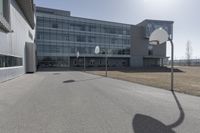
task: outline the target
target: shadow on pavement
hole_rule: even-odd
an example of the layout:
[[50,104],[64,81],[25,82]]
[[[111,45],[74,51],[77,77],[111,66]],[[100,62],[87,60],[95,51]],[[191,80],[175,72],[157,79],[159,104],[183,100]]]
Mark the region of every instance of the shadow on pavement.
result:
[[178,120],[172,124],[168,125],[166,125],[160,121],[153,118],[152,117],[140,114],[136,114],[133,120],[132,124],[134,132],[135,133],[175,133],[175,131],[173,131],[173,127],[174,128],[178,126],[182,124],[181,123],[184,121],[185,115],[185,114],[181,105],[174,91],[172,93],[176,102],[177,105],[180,112],[180,114]]
[[61,75],[61,73],[53,73],[53,75]]
[[80,82],[91,81],[92,80],[101,79],[105,77],[98,77],[96,78],[87,79],[79,80],[70,80],[72,79],[64,81],[63,82],[63,83],[67,83]]
[[175,133],[172,129],[161,122],[149,116],[144,115],[140,114],[136,114],[133,121],[133,125],[134,133]]

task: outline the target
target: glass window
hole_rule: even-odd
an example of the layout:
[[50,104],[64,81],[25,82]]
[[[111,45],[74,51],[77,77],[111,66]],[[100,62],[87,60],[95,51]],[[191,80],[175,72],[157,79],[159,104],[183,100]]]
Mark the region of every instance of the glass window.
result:
[[44,22],[42,17],[37,17],[37,26],[43,27],[44,26]]
[[69,41],[69,34],[65,34],[64,36],[64,40]]
[[3,15],[3,0],[0,0],[0,15],[4,16]]
[[115,38],[111,38],[111,44],[115,44],[116,40]]
[[83,35],[77,35],[77,42],[86,42],[86,37]]
[[64,23],[63,21],[63,29],[68,30],[69,28],[69,23],[65,21]]
[[96,42],[96,37],[94,36],[88,36],[88,42]]
[[52,28],[58,28],[58,24],[57,23],[53,23],[55,24],[52,24]]
[[0,67],[5,67],[5,60],[4,56],[0,55]]
[[51,41],[52,40],[56,40],[56,34],[55,33],[51,33],[50,36]]
[[[75,54],[78,48],[80,53],[94,54],[94,50],[96,45],[99,45],[101,49],[101,54],[105,54],[105,51],[109,49],[111,54],[114,55],[130,55],[130,48],[131,44],[130,36],[128,36],[130,33],[130,27],[126,25],[114,25],[102,22],[103,23],[99,23],[91,21],[87,21],[80,19],[75,19],[71,18],[68,20],[43,17],[43,18],[38,19],[38,21],[37,25],[43,25],[43,27],[48,27],[53,28],[55,29],[45,29],[45,28],[41,31],[38,30],[37,33],[42,33],[41,35],[39,34],[37,39],[42,42],[41,43],[37,45],[48,45],[48,47],[43,48],[43,51],[47,53],[52,56],[51,53],[58,53]],[[88,32],[83,32],[86,31]],[[41,41],[44,40],[46,41]]]
[[88,31],[95,32],[96,32],[96,26],[94,25],[90,25],[88,29],[90,30]]
[[44,41],[45,40],[49,40],[50,39],[49,35],[50,36],[48,32],[43,32]]
[[57,19],[57,21],[56,22],[58,27],[56,28],[63,29],[63,20],[61,19]]
[[85,25],[80,25],[80,29],[81,31],[85,31],[86,27],[85,29]]
[[37,33],[37,39],[41,39],[41,37],[40,33]]
[[0,22],[1,23],[3,24],[1,25],[0,26],[1,29],[3,26],[3,30],[9,31],[10,29],[10,10],[9,12],[10,6],[9,5],[10,1],[6,0],[0,0],[0,14],[2,18],[3,16],[3,18],[6,22],[7,23],[6,25],[4,21],[4,23]]
[[74,35],[72,34],[70,34],[69,37],[69,41],[74,41],[75,39]]
[[57,40],[60,40],[58,41],[63,40],[64,37],[63,36],[61,33],[57,33]]
[[148,50],[148,54],[149,56],[153,56],[153,50]]
[[12,56],[0,55],[0,68],[5,67],[11,67],[18,66],[22,66],[22,58]]
[[50,20],[52,19],[50,19],[45,17],[43,21],[44,21],[44,25],[43,23],[44,27],[46,27],[50,28],[51,26]]

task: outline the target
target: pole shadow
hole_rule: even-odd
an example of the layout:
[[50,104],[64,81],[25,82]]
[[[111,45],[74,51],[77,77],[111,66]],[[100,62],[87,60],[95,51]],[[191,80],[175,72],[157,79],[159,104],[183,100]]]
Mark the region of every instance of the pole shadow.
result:
[[172,91],[172,95],[173,95],[180,113],[178,120],[173,123],[174,124],[166,125],[160,121],[149,116],[141,114],[136,114],[132,122],[133,129],[134,133],[177,133],[172,129],[180,125],[184,121],[185,115],[185,114],[181,105],[174,91]]

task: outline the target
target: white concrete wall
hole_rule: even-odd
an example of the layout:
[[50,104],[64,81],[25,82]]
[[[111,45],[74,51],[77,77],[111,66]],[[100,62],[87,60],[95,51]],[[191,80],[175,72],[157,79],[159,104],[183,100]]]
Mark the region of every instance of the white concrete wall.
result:
[[[10,33],[5,33],[0,31],[0,54],[5,55],[10,55],[23,58],[23,66],[18,67],[0,68],[0,82],[13,78],[14,78],[25,73],[25,57],[24,59],[25,51],[24,53],[25,48],[25,44],[26,42],[30,42],[32,43],[34,42],[35,34],[35,30],[32,29],[29,25],[22,12],[17,4],[15,0],[11,0],[10,9],[10,13],[11,29],[14,32]],[[33,41],[29,36],[29,31],[33,36]]]
[[24,74],[24,70],[23,66],[18,67],[6,68],[4,68],[0,69],[0,82],[2,82],[7,80],[12,79]]

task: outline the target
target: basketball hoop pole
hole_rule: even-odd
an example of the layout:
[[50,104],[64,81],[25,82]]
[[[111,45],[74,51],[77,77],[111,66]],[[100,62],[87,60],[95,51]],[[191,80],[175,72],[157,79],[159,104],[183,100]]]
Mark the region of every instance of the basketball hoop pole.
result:
[[169,40],[171,44],[171,91],[174,91],[174,45],[172,39],[169,39]]
[[149,40],[149,43],[153,45],[160,45],[166,43],[168,42],[166,41],[170,41],[171,45],[171,91],[174,91],[174,46],[172,38],[172,35],[171,34],[169,35],[166,30],[163,29],[163,28],[159,28],[155,30],[151,33]]
[[106,52],[105,57],[105,61],[106,73],[106,78],[107,76],[108,64],[108,56]]

